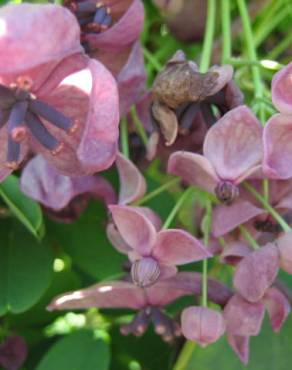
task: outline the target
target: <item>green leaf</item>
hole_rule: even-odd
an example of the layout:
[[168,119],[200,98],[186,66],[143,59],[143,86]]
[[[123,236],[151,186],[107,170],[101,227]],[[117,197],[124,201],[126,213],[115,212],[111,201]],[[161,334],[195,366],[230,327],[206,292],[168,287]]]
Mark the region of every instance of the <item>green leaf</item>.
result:
[[1,236],[0,247],[0,315],[4,314],[8,311],[15,313],[19,313],[25,311],[37,302],[46,290],[51,281],[53,270],[52,271],[53,260],[50,248],[45,243],[40,243],[34,238],[19,224],[2,220],[0,224],[0,232]]
[[88,208],[81,216],[79,220],[71,224],[64,224],[48,223],[48,234],[53,235],[72,259],[73,263],[85,272],[96,279],[104,279],[117,274],[121,271],[122,263],[127,259],[124,255],[116,251],[107,238],[105,231],[107,216],[104,206],[100,203],[92,202]]
[[105,370],[109,369],[110,355],[108,345],[100,339],[93,338],[93,333],[88,331],[80,331],[69,335],[61,339],[55,344],[51,348],[41,361],[36,370],[55,370],[59,369],[66,370]]
[[244,366],[239,360],[229,346],[225,337],[219,341],[205,348],[201,348],[197,345],[194,351],[187,366],[179,368],[179,370],[214,370],[214,363],[216,369],[256,370],[288,370],[292,361],[291,341],[292,333],[292,317],[290,316],[287,320],[280,333],[274,333],[270,327],[268,320],[265,320],[261,333],[256,337],[251,337],[250,344],[250,360],[248,365]]
[[44,230],[43,220],[41,208],[39,204],[31,199],[21,192],[19,185],[19,181],[17,177],[13,175],[11,175],[4,180],[0,185],[0,194],[3,199],[10,209],[13,214],[17,217],[19,221],[23,223],[28,230],[35,236],[40,239],[43,236]]

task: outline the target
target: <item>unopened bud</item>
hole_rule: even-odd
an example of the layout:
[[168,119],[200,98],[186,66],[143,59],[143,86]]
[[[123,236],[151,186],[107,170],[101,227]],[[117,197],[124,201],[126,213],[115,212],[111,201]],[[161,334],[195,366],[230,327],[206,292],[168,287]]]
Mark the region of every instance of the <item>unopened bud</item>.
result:
[[154,284],[158,279],[160,274],[160,269],[159,265],[157,261],[151,257],[146,257],[136,261],[132,264],[131,271],[131,273],[132,279],[134,283],[135,284],[139,286],[144,287]]
[[227,181],[223,181],[219,183],[218,183],[215,189],[215,193],[219,201],[226,205],[230,205],[239,195],[239,191],[238,187],[231,182]]

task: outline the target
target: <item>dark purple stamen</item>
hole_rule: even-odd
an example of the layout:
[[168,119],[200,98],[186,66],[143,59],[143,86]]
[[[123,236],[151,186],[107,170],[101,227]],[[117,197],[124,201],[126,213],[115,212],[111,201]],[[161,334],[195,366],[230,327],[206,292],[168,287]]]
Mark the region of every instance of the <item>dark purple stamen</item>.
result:
[[0,109],[0,129],[4,126],[7,121],[9,117],[10,112],[8,111],[1,111]]
[[190,103],[181,115],[181,117],[179,121],[179,126],[180,130],[189,130],[192,125],[193,121],[196,116],[198,112],[200,107],[199,103]]
[[28,106],[28,102],[26,101],[19,101],[14,104],[9,116],[7,124],[8,130],[10,136],[13,136],[13,131],[20,126],[23,125],[24,120],[27,110]]
[[83,17],[78,19],[79,25],[81,26],[85,26],[91,22],[92,18],[92,16],[86,16],[88,17]]
[[39,100],[31,100],[29,104],[29,107],[32,112],[41,117],[42,117],[59,128],[67,132],[72,128],[73,124],[72,120],[61,113],[52,107],[45,103]]
[[35,114],[28,111],[25,118],[25,121],[28,127],[35,138],[46,148],[52,151],[56,150],[59,146],[60,144],[61,143],[56,140],[54,136],[52,136],[42,123],[39,118]]
[[149,315],[145,309],[141,310],[140,310],[131,323],[124,325],[120,329],[122,334],[125,335],[132,334],[136,336],[140,336],[144,334],[145,330],[146,331],[150,321]]
[[77,14],[88,13],[92,13],[96,11],[96,5],[91,1],[86,1],[82,2],[78,2],[77,4],[76,11]]
[[15,100],[14,94],[10,89],[5,86],[0,84],[0,109],[10,109],[13,104]]
[[10,138],[8,139],[7,158],[7,162],[11,163],[9,164],[13,164],[17,165],[20,155],[20,143],[16,142]]
[[107,13],[101,24],[102,26],[106,26],[107,27],[111,25],[112,23],[112,17],[111,15]]
[[214,114],[212,110],[212,107],[208,104],[203,102],[202,104],[201,102],[201,111],[205,121],[207,123],[208,127],[211,127],[217,120],[217,119]]
[[103,20],[104,20],[107,14],[107,10],[106,7],[102,7],[104,6],[97,8],[93,19],[93,22],[101,25],[102,23],[103,25]]

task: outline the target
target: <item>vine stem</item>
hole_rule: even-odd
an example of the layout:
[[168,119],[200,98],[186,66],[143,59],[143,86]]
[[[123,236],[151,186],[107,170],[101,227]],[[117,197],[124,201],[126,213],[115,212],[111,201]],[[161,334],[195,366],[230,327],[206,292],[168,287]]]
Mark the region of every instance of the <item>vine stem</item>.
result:
[[211,56],[212,52],[213,42],[215,30],[216,18],[216,0],[208,0],[208,11],[207,15],[206,28],[204,38],[200,68],[200,72],[204,73],[205,72],[207,71],[210,65]]
[[166,190],[177,184],[181,181],[181,178],[175,178],[167,182],[161,186],[157,188],[151,192],[147,194],[142,198],[133,203],[133,205],[138,206],[139,206],[147,202],[153,198],[157,196]]
[[133,105],[131,109],[131,114],[137,134],[139,135],[145,147],[147,147],[148,143],[148,139],[144,127],[137,114],[136,107]]
[[193,191],[193,188],[189,188],[187,189],[186,189],[178,200],[163,225],[162,229],[166,229],[169,228],[169,227],[179,210],[183,204],[188,198]]
[[252,236],[245,226],[241,225],[240,224],[239,229],[240,231],[246,240],[248,242],[249,242],[252,247],[256,250],[260,248],[260,247],[256,241]]
[[221,11],[222,33],[223,42],[222,55],[222,64],[228,63],[226,62],[230,59],[231,59],[232,52],[231,41],[231,28],[230,7],[230,0],[221,0]]
[[125,157],[129,158],[129,151],[128,132],[128,123],[126,119],[127,118],[122,118],[120,124],[120,129],[121,145],[122,153],[123,153]]
[[263,196],[252,186],[246,182],[243,185],[262,205],[270,214],[279,224],[282,227],[283,231],[287,232],[291,231],[291,228],[281,216],[267,201],[264,196]]
[[186,342],[181,351],[178,357],[178,359],[173,368],[173,370],[182,370],[186,369],[193,352],[196,346],[196,343],[191,341],[186,341]]

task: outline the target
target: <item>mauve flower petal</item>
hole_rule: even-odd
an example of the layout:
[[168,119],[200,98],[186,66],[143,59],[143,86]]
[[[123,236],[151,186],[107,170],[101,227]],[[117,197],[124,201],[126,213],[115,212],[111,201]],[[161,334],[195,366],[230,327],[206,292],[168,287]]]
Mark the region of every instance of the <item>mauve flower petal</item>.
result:
[[260,123],[251,111],[245,106],[240,106],[233,109],[227,113],[210,128],[205,138],[203,150],[205,156],[213,165],[218,175],[221,179],[233,181],[237,184],[250,175],[254,168],[260,164],[262,157],[262,128]]
[[56,211],[60,210],[67,206],[72,199],[78,195],[86,193],[90,193],[94,197],[102,199],[108,204],[114,203],[116,199],[115,193],[110,183],[100,176],[67,177],[61,174],[53,167],[41,156],[39,155],[28,162],[22,172],[20,183],[21,189],[25,194],[41,203],[45,206]]
[[235,241],[227,244],[220,256],[220,262],[225,263],[236,266],[242,259],[243,258],[252,252],[251,248],[246,244],[240,241]]
[[289,302],[285,295],[276,288],[272,287],[273,288],[268,289],[263,297],[263,301],[267,309],[270,319],[270,321],[273,331],[278,332],[281,328],[289,314],[291,310],[291,307]]
[[132,207],[132,209],[134,209],[143,216],[147,218],[152,223],[156,230],[157,231],[159,231],[161,229],[162,223],[160,218],[151,208],[141,206],[143,207]]
[[229,205],[230,206],[220,205],[216,206],[213,211],[212,226],[212,234],[217,237],[224,235],[233,230],[240,225],[261,214],[266,212],[262,209],[257,207],[251,203],[247,201],[243,200],[238,200]]
[[273,283],[277,275],[279,267],[279,253],[277,247],[273,244],[268,244],[263,247],[251,253],[241,260],[241,261],[237,266],[234,276],[233,281],[234,286],[239,293],[247,300],[251,302],[257,302],[262,298],[266,291]]
[[70,309],[80,309],[93,307],[102,308],[129,308],[136,309],[143,308],[145,304],[145,293],[142,289],[129,282],[116,281],[114,282],[108,282],[94,285],[84,289],[62,294],[55,298],[49,305],[47,309],[51,311],[55,310]]
[[264,173],[270,178],[277,179],[288,179],[292,177],[292,168],[291,164],[292,156],[292,115],[274,114],[268,121],[264,129],[263,136],[264,153],[263,164]]
[[193,306],[187,308],[183,310],[181,318],[182,332],[185,337],[189,340],[198,342],[203,347],[215,342],[224,334],[225,330],[225,324],[223,316],[220,312],[206,307],[199,307]]
[[261,302],[251,303],[247,301],[237,293],[228,302],[224,309],[224,316],[226,324],[226,330],[229,334],[243,336],[255,336],[259,334],[264,316],[265,310],[265,305]]
[[113,220],[122,237],[129,246],[144,257],[150,254],[155,244],[156,238],[156,231],[154,226],[150,220],[139,212],[133,207],[125,206],[113,205],[108,207],[112,214]]
[[127,254],[132,251],[132,249],[123,239],[120,233],[114,224],[115,223],[110,222],[107,226],[106,231],[107,236],[110,242],[118,251],[122,253]]
[[218,78],[214,87],[209,93],[208,96],[211,96],[222,90],[225,85],[232,79],[233,73],[233,68],[231,65],[225,64],[227,65],[219,66],[213,66],[207,71],[210,73],[216,73],[218,74]]
[[146,75],[143,54],[140,42],[136,42],[133,47],[129,56],[129,58],[117,77],[117,81],[119,90],[120,102],[120,115],[123,116],[128,113],[132,105],[140,100],[145,89]]
[[276,244],[278,248],[280,256],[280,267],[287,272],[287,273],[292,274],[292,232],[286,232],[276,240]]
[[134,163],[122,154],[118,152],[116,160],[116,165],[118,170],[120,183],[119,198],[118,204],[125,205],[130,203],[144,196],[146,189],[146,182],[144,177]]
[[204,246],[200,241],[191,235],[187,232],[183,230],[175,229],[169,229],[167,230],[162,230],[157,234],[157,238],[152,254],[159,262],[171,265],[180,265],[202,260],[211,257],[212,255]]
[[219,179],[214,170],[211,163],[208,159],[201,155],[183,151],[177,151],[170,156],[168,163],[168,172],[182,177],[183,180],[192,185],[197,185],[210,192],[213,192]]
[[227,336],[228,342],[230,346],[242,362],[246,365],[247,365],[249,358],[249,336],[243,336],[228,334]]
[[21,368],[23,364],[27,357],[28,352],[27,345],[23,337],[15,335],[9,337],[5,339],[5,341],[0,344],[0,364],[7,370],[17,370]]
[[292,114],[292,62],[291,62],[275,74],[272,81],[272,99],[273,103],[278,110],[282,113],[290,115]]
[[[107,30],[98,34],[91,33],[86,35],[86,39],[92,49],[98,49],[102,51],[119,51],[136,41],[138,39],[143,27],[144,19],[144,10],[142,2],[139,0],[133,0],[131,4],[127,10],[116,23]],[[113,5],[113,11],[115,10]]]
[[63,7],[57,5],[23,4],[1,6],[0,13],[0,48],[1,52],[0,69],[1,74],[18,73],[49,62],[55,62],[75,53],[83,51],[80,42],[80,31],[79,26],[75,18],[70,11]]
[[159,263],[159,267],[160,271],[159,279],[167,279],[172,277],[176,275],[178,270],[177,269],[175,266],[166,265],[166,264]]

